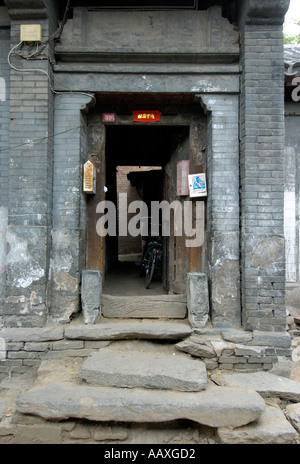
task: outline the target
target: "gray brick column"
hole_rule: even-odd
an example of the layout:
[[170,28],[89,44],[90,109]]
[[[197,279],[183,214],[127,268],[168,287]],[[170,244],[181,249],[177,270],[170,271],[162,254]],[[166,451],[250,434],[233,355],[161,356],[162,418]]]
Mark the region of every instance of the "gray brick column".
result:
[[[5,326],[43,326],[47,319],[47,291],[49,260],[49,247],[52,201],[53,97],[47,76],[41,72],[32,70],[38,68],[48,72],[51,78],[51,67],[48,60],[29,61],[12,54],[11,61],[13,66],[23,71],[10,70],[10,84],[9,171],[9,181],[8,192],[9,196],[7,241],[9,245],[7,259],[7,286],[6,299],[3,312]],[[46,10],[40,11],[41,2],[39,0],[36,11],[34,2],[23,2],[20,8],[20,3],[7,1],[11,18],[10,49],[20,42],[20,27],[28,13],[31,23],[42,24],[43,40],[47,39],[50,33]],[[32,71],[25,72],[29,67]]]
[[7,222],[8,208],[8,203],[9,157],[9,126],[10,122],[9,117],[9,85],[10,69],[7,61],[7,57],[10,49],[10,30],[5,28],[0,29],[0,41],[1,45],[0,50],[0,327],[3,323],[3,309],[5,296],[6,280],[6,254],[7,250],[6,243]]
[[51,287],[50,298],[51,302],[50,313],[51,319],[62,322],[69,322],[71,315],[79,311],[79,290],[81,270],[85,268],[85,229],[86,225],[85,218],[86,211],[85,200],[82,190],[82,166],[87,160],[87,139],[86,120],[84,111],[92,99],[88,96],[77,94],[68,94],[55,96],[55,105],[54,128],[56,135],[54,145],[53,201],[53,217],[51,263]]
[[285,263],[283,217],[284,191],[284,93],[283,44],[282,23],[288,3],[286,0],[270,2],[251,1],[243,2],[244,8],[241,13],[240,27],[241,33],[241,103],[240,107],[241,121],[241,254],[242,276],[242,318],[244,328],[250,330],[256,329],[264,331],[284,331],[286,326],[285,317]]
[[214,327],[241,327],[240,294],[239,243],[239,97],[233,94],[211,95],[202,94],[198,96],[208,116],[207,179],[208,187],[207,210],[207,231],[210,299],[212,323]]
[[0,51],[0,206],[8,207],[8,180],[9,176],[8,170],[9,148],[9,92],[10,68],[7,61],[7,57],[10,49],[10,33],[9,29],[0,29],[0,40],[1,44]]

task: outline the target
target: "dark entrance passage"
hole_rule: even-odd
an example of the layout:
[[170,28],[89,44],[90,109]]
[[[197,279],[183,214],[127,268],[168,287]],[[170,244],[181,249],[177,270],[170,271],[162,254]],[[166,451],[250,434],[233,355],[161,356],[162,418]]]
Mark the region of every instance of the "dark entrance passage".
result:
[[[164,200],[171,201],[176,198],[176,166],[179,159],[189,159],[189,126],[167,126],[141,125],[106,126],[106,200],[110,201],[117,205],[118,217],[123,213],[124,203],[120,204],[120,194],[126,194],[127,205],[134,201],[142,200],[146,205],[149,216],[149,227],[151,220],[151,202]],[[160,237],[163,247],[163,257],[159,271],[155,274],[154,279],[149,289],[145,289],[143,280],[140,276],[140,267],[143,250],[146,243],[145,237],[141,236],[132,237],[128,232],[126,237],[121,230],[119,219],[117,226],[118,233],[116,237],[106,237],[105,271],[105,280],[104,293],[124,295],[146,295],[167,293],[170,286],[170,237]],[[127,214],[128,223],[139,211]]]

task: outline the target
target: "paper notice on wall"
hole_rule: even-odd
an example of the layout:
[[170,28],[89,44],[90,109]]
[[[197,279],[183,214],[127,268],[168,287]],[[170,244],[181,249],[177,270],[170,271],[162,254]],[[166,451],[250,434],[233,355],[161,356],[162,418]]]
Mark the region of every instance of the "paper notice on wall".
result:
[[188,182],[189,168],[189,160],[182,160],[177,162],[177,196],[188,196],[189,194],[189,186]]
[[208,196],[207,195],[206,175],[202,173],[198,174],[192,174],[188,176],[189,182],[189,195],[191,198]]

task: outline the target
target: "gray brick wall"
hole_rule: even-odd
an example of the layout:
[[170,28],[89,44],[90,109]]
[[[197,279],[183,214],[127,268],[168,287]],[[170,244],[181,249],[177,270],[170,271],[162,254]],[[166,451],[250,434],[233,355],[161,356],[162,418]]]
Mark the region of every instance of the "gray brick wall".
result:
[[[45,74],[37,71],[25,71],[27,69],[42,69],[50,73],[50,65],[48,60],[24,60],[16,56],[11,56],[11,63],[23,72],[10,69],[10,82],[9,181],[8,191],[9,195],[9,213],[7,239],[10,247],[7,259],[7,296],[4,311],[4,321],[7,326],[22,325],[29,325],[44,326],[47,316],[47,290],[49,259],[49,247],[52,200],[53,110],[53,95],[50,90],[48,78]],[[20,25],[23,21],[13,20],[11,26],[10,47],[15,46],[20,40]],[[42,27],[44,41],[48,36],[48,22],[44,20],[38,20]]]
[[1,45],[0,50],[0,327],[3,323],[3,307],[5,295],[6,279],[6,254],[7,250],[6,243],[7,219],[8,195],[8,182],[9,174],[8,170],[9,156],[9,85],[9,75],[10,77],[9,66],[7,61],[10,45],[10,33],[9,29],[0,29],[0,41]]
[[8,207],[8,169],[9,149],[8,151],[9,143],[9,82],[10,72],[7,58],[10,47],[10,33],[9,29],[0,29],[0,40],[1,44],[0,51],[0,69],[1,89],[0,112],[0,206]]
[[284,292],[285,272],[283,218],[284,186],[284,141],[283,48],[282,25],[252,25],[246,24],[241,32],[241,62],[242,66],[240,111],[241,139],[241,179],[242,283],[243,324],[246,329],[258,329],[264,331],[278,331],[285,330],[285,319]]
[[212,319],[215,327],[237,327],[241,326],[240,309],[240,281],[239,258],[239,152],[238,95],[207,95],[201,94],[201,98],[208,113],[208,131],[207,138],[208,142],[207,157],[208,190],[207,217],[208,256]]
[[[262,2],[263,10],[254,7],[259,2],[240,2],[250,13],[249,22],[241,26],[241,58],[240,133],[238,125],[238,81],[234,71],[232,75],[219,74],[213,87],[209,82],[211,74],[202,73],[200,81],[192,67],[186,68],[185,76],[164,69],[164,76],[149,73],[146,83],[144,73],[125,75],[90,72],[88,81],[85,72],[61,72],[58,78],[75,90],[139,92],[187,92],[200,93],[208,114],[208,135],[207,166],[209,193],[208,200],[208,251],[210,287],[214,324],[223,327],[240,324],[240,264],[242,273],[241,287],[243,326],[248,330],[285,331],[284,285],[285,277],[283,215],[284,187],[283,54],[282,26],[272,25],[274,9],[270,8],[270,2]],[[19,42],[20,21],[16,9],[11,26],[9,42],[7,34],[1,50],[0,71],[9,72],[9,121],[8,116],[8,102],[1,102],[1,117],[9,127],[9,139],[5,131],[0,134],[0,146],[10,146],[10,152],[0,151],[1,175],[1,203],[9,207],[7,274],[8,291],[3,316],[5,325],[44,325],[48,315],[48,305],[51,300],[51,316],[66,321],[78,308],[80,271],[84,266],[84,243],[85,205],[81,190],[81,167],[86,158],[86,123],[83,111],[90,99],[75,94],[55,97],[55,127],[54,124],[54,98],[46,76],[39,72],[20,72],[9,70],[5,61],[8,49]],[[12,56],[14,65],[25,68],[41,68],[50,72],[51,66],[47,60],[27,61]],[[49,22],[55,28],[55,18],[37,20],[32,6],[33,16],[27,22],[39,22],[42,26],[44,39],[49,38]],[[256,19],[256,15],[265,13],[263,18]],[[48,274],[51,267],[51,289]],[[240,154],[238,145],[240,135]]]
[[[10,98],[10,116],[11,120],[10,133],[10,190],[15,193],[10,196],[10,215],[11,223],[29,226],[48,226],[51,222],[51,216],[49,216],[49,196],[52,192],[52,169],[51,160],[53,140],[47,136],[53,133],[53,122],[51,116],[53,112],[53,96],[49,88],[49,83],[46,75],[39,72],[18,72],[12,69],[11,73]],[[42,69],[50,73],[50,67],[47,60],[27,61],[12,56],[11,60],[13,65],[21,69]],[[12,46],[19,42],[20,21],[12,24],[11,35]],[[47,38],[47,24],[42,20],[44,33]],[[18,148],[13,147],[26,143],[26,145]]]
[[82,192],[82,167],[87,158],[87,135],[86,118],[83,111],[90,100],[89,96],[65,94],[55,96],[55,141],[54,145],[53,206],[53,217],[51,267],[51,300],[50,317],[64,322],[69,321],[70,316],[80,310],[79,299],[80,271],[85,268],[85,216],[86,212],[85,199]]

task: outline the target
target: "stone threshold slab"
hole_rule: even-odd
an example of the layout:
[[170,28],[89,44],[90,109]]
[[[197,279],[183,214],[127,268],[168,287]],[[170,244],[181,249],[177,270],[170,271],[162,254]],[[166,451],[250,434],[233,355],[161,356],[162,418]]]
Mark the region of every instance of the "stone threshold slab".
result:
[[22,327],[8,328],[4,328],[0,330],[0,338],[3,338],[7,342],[32,342],[55,341],[62,340],[64,337],[64,330],[62,326],[56,326],[51,326],[41,327]]
[[131,320],[113,321],[109,320],[109,322],[101,322],[97,324],[83,325],[85,324],[71,325],[65,328],[64,334],[67,339],[101,340],[126,339],[175,339],[173,340],[184,338],[188,336],[193,332],[188,322],[183,321],[161,320]]
[[187,299],[185,295],[167,295],[133,296],[119,296],[104,294],[101,295],[102,314],[103,316],[109,318],[164,318],[183,319],[187,317],[187,308],[186,310]]
[[24,414],[36,415],[48,420],[62,420],[72,418],[76,418],[99,421],[133,422],[138,423],[153,422],[157,423],[181,419],[191,420],[207,426],[216,427],[229,426],[238,427],[254,421],[262,414],[265,408],[265,403],[262,397],[254,391],[208,385],[206,389],[200,392],[179,392],[168,390],[156,390],[98,387],[83,384],[61,383],[52,383],[40,389],[36,388],[21,395],[16,402],[17,411]]
[[200,391],[205,389],[207,381],[206,367],[204,362],[186,357],[177,357],[172,354],[154,353],[141,352],[137,351],[125,352],[108,350],[108,351],[101,350],[93,353],[85,360],[79,373],[79,377],[92,385],[107,387],[133,388],[137,387],[157,389],[169,389],[181,391]]

